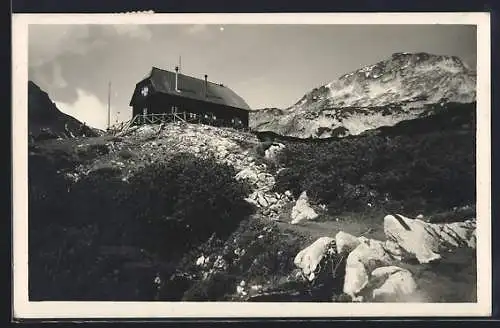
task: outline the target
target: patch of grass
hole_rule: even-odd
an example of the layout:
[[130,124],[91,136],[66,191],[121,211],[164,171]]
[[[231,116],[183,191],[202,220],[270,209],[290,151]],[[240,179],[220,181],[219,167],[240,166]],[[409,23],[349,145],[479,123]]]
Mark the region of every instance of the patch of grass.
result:
[[[213,248],[207,245],[195,252],[189,254],[179,267],[178,271],[194,273],[191,286],[184,294],[183,300],[196,300],[203,299],[204,295],[210,295],[211,299],[219,301],[230,299],[235,296],[237,284],[242,280],[246,282],[246,286],[261,285],[271,289],[279,287],[283,279],[295,269],[293,260],[305,243],[305,238],[296,234],[284,233],[277,227],[275,223],[269,222],[253,217],[242,222],[236,231],[229,237],[225,243]],[[195,264],[196,258],[202,254],[221,255],[228,267],[203,279],[203,273],[208,272],[209,268],[198,268]],[[220,284],[220,281],[225,281],[225,284]]]
[[475,201],[475,133],[471,131],[466,133],[440,132],[408,136],[364,136],[317,143],[288,143],[286,149],[280,154],[280,163],[287,169],[280,172],[277,178],[276,191],[290,190],[297,196],[305,189],[314,201],[327,204],[331,213],[342,213],[348,211],[362,211],[368,204],[390,211],[400,211],[414,215],[427,211],[445,209],[470,203]]

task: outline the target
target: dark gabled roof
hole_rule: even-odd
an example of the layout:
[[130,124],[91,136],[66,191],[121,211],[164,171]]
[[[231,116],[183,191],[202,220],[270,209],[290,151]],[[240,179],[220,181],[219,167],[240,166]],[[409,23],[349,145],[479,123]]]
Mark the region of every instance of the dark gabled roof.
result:
[[[232,90],[225,86],[210,82],[207,83],[207,96],[205,96],[205,82],[204,80],[181,74],[178,74],[178,87],[180,92],[175,91],[175,72],[173,72],[153,67],[149,76],[139,84],[149,79],[151,85],[155,92],[163,93],[178,96],[209,102],[250,111],[250,108],[246,102]],[[137,93],[137,89],[134,95]]]

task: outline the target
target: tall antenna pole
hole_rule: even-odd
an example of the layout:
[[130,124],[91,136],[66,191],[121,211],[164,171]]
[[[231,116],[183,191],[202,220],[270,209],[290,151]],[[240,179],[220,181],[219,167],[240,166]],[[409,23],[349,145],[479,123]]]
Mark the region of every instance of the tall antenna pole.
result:
[[108,130],[110,127],[110,110],[111,88],[111,80],[108,84],[108,113],[107,124]]

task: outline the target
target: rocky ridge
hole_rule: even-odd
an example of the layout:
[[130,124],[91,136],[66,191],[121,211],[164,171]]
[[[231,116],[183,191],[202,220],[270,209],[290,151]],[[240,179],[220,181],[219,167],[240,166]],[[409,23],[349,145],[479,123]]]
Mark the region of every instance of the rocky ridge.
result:
[[103,132],[89,127],[74,118],[61,112],[49,97],[47,93],[42,90],[33,82],[29,80],[28,85],[28,128],[32,141],[36,139],[40,140],[45,139],[68,138],[81,137],[79,136],[94,137],[99,135]]
[[333,81],[313,90],[305,95],[294,105],[286,109],[265,109],[251,112],[251,126],[257,131],[271,131],[286,136],[308,138],[342,137],[348,135],[357,135],[365,131],[383,126],[391,126],[399,122],[431,114],[436,107],[445,107],[449,104],[458,103],[473,103],[476,98],[476,73],[465,65],[458,57],[436,55],[425,53],[395,53],[389,58],[373,65],[369,65],[344,75]]
[[[262,160],[258,160],[251,151],[260,143],[254,135],[230,129],[222,129],[204,125],[173,123],[164,126],[156,125],[147,125],[133,128],[123,135],[111,139],[104,143],[109,154],[98,159],[89,164],[81,164],[72,171],[65,174],[76,182],[79,176],[88,174],[96,170],[112,167],[122,172],[124,181],[144,166],[164,159],[172,154],[181,153],[190,153],[200,158],[215,157],[219,162],[232,165],[238,172],[234,179],[248,181],[254,188],[247,198],[248,202],[256,206],[260,213],[272,219],[278,219],[281,207],[294,199],[292,194],[288,192],[281,194],[272,191],[275,183],[275,172]],[[267,149],[266,158],[271,158],[285,146],[281,144],[276,144]],[[91,145],[83,143],[77,147],[85,148]]]

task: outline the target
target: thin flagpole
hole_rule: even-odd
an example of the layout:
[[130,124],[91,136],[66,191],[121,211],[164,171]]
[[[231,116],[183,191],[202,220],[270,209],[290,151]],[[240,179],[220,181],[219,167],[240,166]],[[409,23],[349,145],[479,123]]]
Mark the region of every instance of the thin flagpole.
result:
[[111,82],[109,82],[108,85],[108,115],[107,124],[108,130],[110,127],[110,114],[111,116],[110,109],[111,93]]

